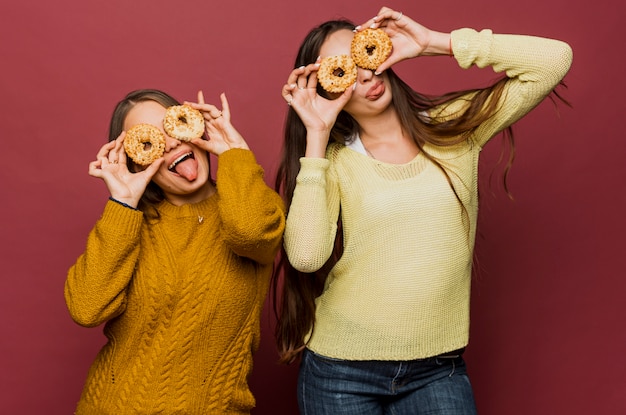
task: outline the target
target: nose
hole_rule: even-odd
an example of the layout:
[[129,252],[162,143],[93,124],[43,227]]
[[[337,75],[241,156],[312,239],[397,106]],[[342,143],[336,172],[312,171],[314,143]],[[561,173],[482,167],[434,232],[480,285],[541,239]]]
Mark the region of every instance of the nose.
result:
[[357,68],[357,79],[359,83],[363,84],[372,81],[372,80],[374,76],[374,72],[375,71],[358,67]]
[[164,134],[165,138],[165,152],[169,152],[174,149],[181,145],[181,141],[177,139],[173,138],[166,134]]

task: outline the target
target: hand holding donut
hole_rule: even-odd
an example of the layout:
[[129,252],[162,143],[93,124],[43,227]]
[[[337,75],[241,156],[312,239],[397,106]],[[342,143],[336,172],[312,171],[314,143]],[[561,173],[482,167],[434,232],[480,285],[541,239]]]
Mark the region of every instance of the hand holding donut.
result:
[[[318,59],[316,63],[294,69],[290,74],[286,83],[282,89],[282,96],[288,104],[298,115],[307,130],[307,152],[310,145],[315,145],[321,149],[325,149],[331,129],[338,115],[352,95],[353,87],[348,87],[344,92],[335,94],[336,99],[328,99],[321,96],[317,93],[318,75],[320,64]],[[310,141],[317,140],[316,144]]]
[[401,12],[393,10],[383,6],[376,16],[357,27],[357,31],[362,31],[366,28],[380,28],[386,32],[390,38],[393,46],[392,51],[388,59],[377,68],[376,73],[380,73],[389,68],[394,64],[403,60],[421,56],[450,55],[450,34],[431,30],[419,24]]
[[198,91],[198,103],[193,103],[187,102],[186,104],[200,111],[204,117],[206,130],[209,140],[204,140],[200,138],[191,140],[191,142],[201,148],[218,156],[225,151],[235,148],[250,149],[242,136],[233,126],[230,121],[231,115],[228,102],[224,93],[220,95],[222,110],[220,111],[216,106],[205,103],[202,91]]
[[111,196],[117,200],[131,206],[136,207],[148,184],[163,162],[164,158],[159,158],[151,164],[145,169],[136,173],[130,172],[127,165],[127,157],[123,143],[125,138],[126,132],[122,132],[117,139],[104,145],[97,154],[96,159],[89,164],[89,175],[104,180]]

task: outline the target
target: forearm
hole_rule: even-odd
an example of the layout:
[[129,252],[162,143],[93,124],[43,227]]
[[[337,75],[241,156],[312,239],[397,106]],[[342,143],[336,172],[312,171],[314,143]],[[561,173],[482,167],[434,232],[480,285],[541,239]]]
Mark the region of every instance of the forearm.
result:
[[555,88],[568,72],[572,61],[572,50],[566,43],[556,40],[531,36],[495,34],[488,30],[477,32],[471,29],[460,29],[452,32],[452,41],[454,56],[462,68],[474,66],[481,68],[490,67],[496,72],[504,72],[508,79],[499,100],[497,112],[475,132],[476,141],[482,146],[494,135],[523,117],[543,100]]
[[329,162],[325,159],[313,159],[303,158],[301,161],[302,167],[297,179],[296,186],[287,218],[284,241],[285,250],[289,260],[293,267],[302,272],[315,272],[325,263],[332,253],[336,232],[339,207],[339,196],[335,186],[326,179]]
[[505,72],[508,78],[516,78],[524,82],[533,82],[538,84],[548,91],[555,87],[567,73],[572,61],[572,49],[567,43],[558,40],[532,36],[508,34],[493,34],[489,29],[477,32],[472,29],[459,29],[452,32],[451,39],[454,54],[460,66],[466,69],[474,65],[480,68],[491,66],[495,72]]
[[238,255],[243,256],[264,264],[273,262],[275,256],[281,244],[285,223],[285,211],[283,202],[279,195],[264,182],[264,172],[251,151],[242,149],[234,149],[220,154],[217,176],[219,201],[218,207],[223,230],[223,234],[228,244]]
[[325,154],[329,139],[330,131],[307,131],[305,157],[310,158],[325,158]]
[[434,31],[430,31],[428,44],[421,54],[421,55],[426,56],[436,56],[445,55],[449,56],[453,54],[452,53],[451,34],[442,32]]
[[142,220],[142,213],[109,201],[106,206],[103,215],[89,235],[85,251],[69,270],[65,284],[65,298],[68,309],[72,317],[78,324],[89,327],[96,326],[120,314],[125,307],[126,289],[133,274],[139,251],[139,237]]

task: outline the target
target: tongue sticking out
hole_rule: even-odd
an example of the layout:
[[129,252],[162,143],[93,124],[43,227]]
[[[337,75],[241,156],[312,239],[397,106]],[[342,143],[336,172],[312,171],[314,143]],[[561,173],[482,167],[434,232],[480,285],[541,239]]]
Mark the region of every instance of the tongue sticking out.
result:
[[191,158],[181,162],[176,165],[175,169],[176,173],[185,178],[189,181],[195,180],[197,176],[197,169],[198,165],[196,160]]

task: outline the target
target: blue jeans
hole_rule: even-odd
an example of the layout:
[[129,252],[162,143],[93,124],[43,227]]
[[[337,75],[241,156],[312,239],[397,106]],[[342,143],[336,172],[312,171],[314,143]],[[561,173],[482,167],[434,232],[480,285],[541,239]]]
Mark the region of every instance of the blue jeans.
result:
[[302,360],[298,380],[298,403],[302,415],[345,415],[349,414],[360,415],[476,415],[473,393],[466,371],[466,366],[462,357],[450,358],[436,357],[410,361],[352,361],[329,358],[314,353],[305,348]]

